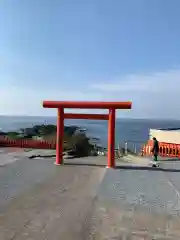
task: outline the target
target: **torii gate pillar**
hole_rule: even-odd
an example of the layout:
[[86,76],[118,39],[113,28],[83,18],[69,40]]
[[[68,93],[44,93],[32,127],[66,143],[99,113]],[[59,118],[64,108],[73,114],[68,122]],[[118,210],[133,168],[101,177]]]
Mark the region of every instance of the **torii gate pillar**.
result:
[[[60,165],[63,164],[63,151],[64,123],[64,119],[83,119],[104,120],[108,120],[108,158],[107,167],[110,168],[114,168],[115,166],[115,156],[114,152],[115,146],[115,121],[116,109],[131,109],[131,102],[77,102],[55,101],[44,101],[43,103],[43,107],[48,108],[56,108],[58,109],[57,120],[57,130],[56,151],[56,165]],[[64,108],[89,109],[109,109],[109,114],[78,114],[64,113]]]
[[114,167],[115,165],[115,156],[114,152],[115,146],[115,109],[110,109],[109,112],[108,130],[108,163],[107,167]]

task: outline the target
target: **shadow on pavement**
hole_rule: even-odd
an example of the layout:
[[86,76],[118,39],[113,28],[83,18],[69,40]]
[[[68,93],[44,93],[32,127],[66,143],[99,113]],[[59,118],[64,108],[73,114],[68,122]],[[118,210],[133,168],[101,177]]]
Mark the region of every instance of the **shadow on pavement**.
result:
[[102,164],[87,163],[68,163],[66,162],[62,165],[66,165],[65,166],[67,165],[72,166],[86,166],[99,167],[105,168],[107,166]]
[[141,170],[156,171],[171,172],[180,172],[180,169],[165,168],[157,167],[141,166],[130,166],[124,165],[126,166],[117,166],[116,169],[132,170]]
[[180,163],[180,159],[176,158],[171,158],[173,159],[162,159],[158,161],[161,162],[178,162],[179,161]]
[[[172,172],[180,172],[180,169],[163,168],[159,167],[155,167],[141,166],[133,166],[127,165],[123,165],[121,166],[116,166],[115,169],[132,170],[142,170],[155,171]],[[86,163],[64,163],[64,165],[77,166],[86,166],[99,167],[103,168],[107,166],[102,164]]]

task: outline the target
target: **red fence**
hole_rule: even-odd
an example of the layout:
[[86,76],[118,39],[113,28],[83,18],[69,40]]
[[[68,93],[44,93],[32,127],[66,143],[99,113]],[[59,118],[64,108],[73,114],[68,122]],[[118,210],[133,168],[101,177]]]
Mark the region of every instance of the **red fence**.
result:
[[44,149],[56,149],[56,142],[54,141],[36,140],[30,139],[11,139],[5,136],[0,136],[0,147],[12,147],[27,148]]
[[[176,144],[161,142],[159,142],[159,155],[163,157],[180,158],[180,144]],[[148,143],[144,145],[142,149],[142,155],[145,156],[150,156],[152,155],[151,151],[152,147],[152,140],[150,140],[147,142]]]
[[[56,141],[51,140],[51,141],[40,140],[26,139],[16,139],[14,140],[9,138],[5,136],[0,136],[0,147],[10,147],[25,148],[44,149],[56,149]],[[169,143],[159,142],[159,149],[160,147],[159,155],[163,157],[180,158],[180,144],[173,144]],[[142,155],[145,156],[150,156],[152,155],[151,151],[152,147],[152,140],[149,140],[142,148]]]

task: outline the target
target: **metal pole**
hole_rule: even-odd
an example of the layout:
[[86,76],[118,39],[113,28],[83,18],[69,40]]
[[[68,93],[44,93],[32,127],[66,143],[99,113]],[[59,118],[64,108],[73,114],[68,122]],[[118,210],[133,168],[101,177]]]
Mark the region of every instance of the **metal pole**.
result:
[[128,150],[127,146],[127,142],[125,142],[125,155],[127,155],[127,150]]
[[136,155],[137,153],[136,142],[135,144],[134,151]]

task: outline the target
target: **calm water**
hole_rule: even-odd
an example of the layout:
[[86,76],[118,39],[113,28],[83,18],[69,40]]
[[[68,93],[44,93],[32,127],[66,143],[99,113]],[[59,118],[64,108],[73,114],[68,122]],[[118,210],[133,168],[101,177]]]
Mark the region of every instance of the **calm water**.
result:
[[[149,128],[157,128],[176,127],[180,127],[180,121],[174,120],[143,120],[121,119],[116,119],[116,147],[119,142],[123,147],[125,141],[131,142],[135,142],[139,146],[148,139]],[[12,117],[0,116],[0,127],[2,131],[16,130],[20,128],[26,127],[30,127],[35,124],[43,124],[41,123],[56,124],[56,117]],[[99,121],[77,120],[68,120],[64,122],[67,125],[72,125],[70,124],[81,126],[87,129],[88,135],[92,137],[96,137],[100,138],[100,142],[102,146],[107,146],[107,121]]]

